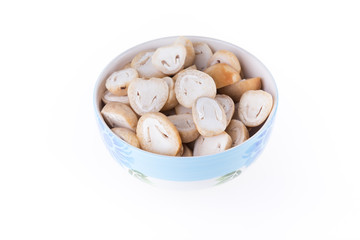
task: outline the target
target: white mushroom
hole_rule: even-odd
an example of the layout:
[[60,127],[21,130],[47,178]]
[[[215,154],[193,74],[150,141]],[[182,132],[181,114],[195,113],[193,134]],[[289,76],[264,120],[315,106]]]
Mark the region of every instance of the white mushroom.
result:
[[183,148],[184,148],[183,152],[182,157],[191,157],[193,156],[193,152],[192,151],[187,145],[183,144]]
[[198,70],[185,70],[179,74],[175,84],[175,89],[176,97],[180,104],[187,108],[191,108],[195,100],[200,97],[204,96],[214,98],[216,94],[216,86],[214,80],[207,74]]
[[179,133],[176,128],[171,122],[164,114],[160,113],[146,113],[139,119],[136,131],[136,133],[142,149],[150,152],[165,155],[176,156],[181,150],[182,145],[181,140]]
[[127,95],[127,88],[131,81],[138,77],[138,74],[136,70],[132,68],[128,68],[112,73],[106,81],[105,85],[109,92],[113,94],[118,96],[122,96]]
[[174,44],[179,44],[184,46],[186,50],[186,56],[184,64],[184,68],[185,68],[193,64],[194,64],[195,57],[195,53],[194,48],[192,42],[188,39],[182,36],[180,36],[175,40]]
[[194,148],[193,155],[196,156],[210,155],[222,152],[230,148],[232,143],[232,139],[231,138],[226,132],[222,132],[221,134],[215,136],[209,137],[201,136],[201,134],[197,140],[196,140]]
[[203,70],[207,68],[207,65],[209,61],[213,54],[212,50],[210,48],[206,43],[202,42],[197,42],[193,44],[193,45],[195,52],[195,64],[199,70],[203,71]]
[[263,123],[271,112],[273,101],[272,95],[262,90],[249,90],[243,94],[241,98],[239,103],[239,107],[238,111],[240,120],[248,127],[255,127]]
[[129,144],[135,147],[140,148],[140,144],[134,131],[131,130],[126,128],[113,128],[110,130],[120,138]]
[[222,107],[216,100],[208,97],[199,97],[195,102],[192,108],[192,113],[193,117],[196,127],[201,135],[208,137],[210,136],[214,136],[219,134],[225,130],[227,125],[227,121],[224,109]]
[[242,143],[248,139],[249,137],[249,132],[245,125],[240,121],[238,120],[231,120],[231,121],[226,130],[227,133],[231,136],[232,140],[232,146],[230,147],[234,147]]
[[240,101],[241,95],[250,90],[260,90],[262,86],[261,81],[262,80],[258,77],[255,78],[243,79],[236,82],[232,84],[219,89],[218,90],[219,93],[225,94],[229,96],[236,102]]
[[129,100],[128,96],[117,96],[108,91],[105,91],[105,92],[102,98],[102,101],[106,104],[110,102],[118,102],[123,103],[129,105]]
[[144,78],[158,77],[159,78],[165,77],[165,74],[158,70],[156,68],[152,63],[152,57],[155,51],[144,51],[137,54],[133,59],[131,63],[131,67],[137,70],[139,75],[139,77]]
[[227,121],[227,125],[229,124],[233,116],[235,109],[235,105],[233,101],[230,97],[226,95],[225,95],[220,94],[216,95],[215,99],[222,107],[224,109]]
[[138,120],[137,116],[129,106],[125,104],[116,102],[110,102],[105,105],[101,111],[101,113],[108,125],[108,126],[112,128],[117,127],[122,127],[127,128],[133,130],[135,130]]
[[186,49],[183,45],[177,44],[172,45],[158,48],[155,52],[152,57],[152,64],[160,71],[165,74],[171,75],[176,73],[181,70],[184,66],[184,64],[186,56]]
[[156,78],[152,78],[148,80],[140,79],[142,78],[137,78],[131,82],[128,88],[128,93],[130,105],[137,114],[142,115],[148,112],[157,112],[161,110],[165,104],[168,98],[169,91],[169,87],[164,79]]
[[176,114],[192,114],[192,110],[191,108],[187,108],[181,105],[181,104],[177,104],[179,105],[175,106],[175,110]]
[[199,135],[199,133],[196,127],[191,114],[179,114],[181,115],[176,115],[168,116],[168,119],[174,124],[178,131],[180,135],[181,139],[183,143],[187,143],[196,140]]
[[188,67],[187,68],[182,70],[177,73],[171,78],[175,79],[173,80],[176,81],[179,74],[180,73],[186,70],[188,70],[192,69],[197,70],[197,69],[196,65],[192,65]]
[[167,84],[169,89],[168,98],[165,104],[161,110],[161,111],[165,111],[169,110],[173,108],[177,105],[178,105],[178,102],[176,98],[175,89],[175,81],[170,77],[165,77],[163,78]]
[[213,65],[204,70],[204,72],[210,75],[214,80],[217,88],[221,88],[232,84],[235,83],[240,80],[240,76],[238,72],[230,66],[224,63],[219,63],[214,65]]
[[235,69],[239,74],[241,70],[241,66],[239,61],[237,57],[232,52],[225,50],[217,50],[209,60],[208,65],[208,67],[219,63],[224,63],[230,66],[234,69]]

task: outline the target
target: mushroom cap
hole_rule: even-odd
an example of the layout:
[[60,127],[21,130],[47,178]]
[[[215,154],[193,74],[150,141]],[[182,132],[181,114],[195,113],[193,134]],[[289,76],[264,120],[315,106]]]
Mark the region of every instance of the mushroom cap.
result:
[[198,70],[189,69],[191,70],[186,70],[179,73],[178,77],[175,84],[175,89],[176,97],[179,103],[185,107],[191,108],[195,100],[200,97],[204,96],[214,98],[216,95],[216,86],[214,80],[207,74]]
[[155,52],[152,57],[152,64],[160,71],[165,74],[171,75],[176,73],[181,70],[184,66],[184,64],[186,56],[186,49],[183,45],[179,44],[173,44],[175,45],[166,46],[158,48]]
[[241,70],[241,66],[239,61],[235,54],[232,53],[232,52],[225,50],[217,50],[209,60],[208,65],[208,67],[219,63],[224,63],[230,66],[234,69],[235,69],[239,74]]
[[230,85],[218,89],[218,92],[229,96],[236,102],[240,101],[241,95],[250,90],[260,90],[262,86],[260,77],[256,77],[256,78],[243,79],[236,82]]
[[127,95],[127,89],[130,82],[138,77],[138,74],[136,70],[132,68],[128,68],[112,73],[106,81],[105,85],[109,92],[113,94],[118,96],[122,96]]
[[184,148],[183,152],[182,157],[192,157],[193,155],[193,153],[191,149],[185,144],[183,144],[183,148]]
[[131,63],[131,67],[137,70],[140,78],[147,78],[156,77],[161,78],[165,76],[165,74],[158,70],[156,68],[152,63],[152,57],[155,51],[154,50],[150,50],[148,51],[144,51],[140,52],[132,59]]
[[219,63],[211,66],[204,70],[204,72],[210,75],[214,80],[217,88],[221,88],[230,85],[239,81],[240,80],[240,76],[238,72],[230,66],[224,63]]
[[213,53],[208,44],[207,44],[203,42],[197,42],[193,44],[193,45],[195,52],[195,62],[194,62],[198,69],[202,71],[206,69],[208,65],[208,63],[210,59],[213,55]]
[[110,130],[120,138],[129,144],[135,147],[140,148],[140,144],[134,131],[131,130],[126,128],[113,128]]
[[179,44],[184,46],[186,50],[186,56],[184,64],[184,68],[185,68],[193,64],[194,64],[195,57],[195,53],[193,45],[191,41],[185,37],[181,36],[175,40],[174,44]]
[[226,115],[224,110],[220,104],[214,99],[207,97],[199,97],[195,102],[192,108],[192,113],[195,124],[197,129],[201,135],[208,137],[217,135],[221,133],[226,129],[227,123]]
[[188,67],[187,68],[182,70],[177,73],[171,78],[175,79],[173,80],[176,81],[179,74],[180,73],[186,70],[188,70],[192,69],[197,70],[197,69],[196,65],[192,65]]
[[230,148],[232,143],[232,140],[230,136],[225,132],[223,132],[215,136],[209,137],[207,137],[200,135],[198,139],[196,140],[193,152],[193,155],[196,156],[210,155],[222,152]]
[[129,100],[128,96],[117,96],[108,91],[105,91],[105,92],[102,98],[102,101],[106,104],[110,102],[118,102],[123,103],[129,105]]
[[182,142],[179,133],[176,128],[168,118],[164,114],[160,113],[147,113],[140,117],[137,127],[136,133],[142,149],[150,152],[164,155],[175,156],[181,151]]
[[128,88],[128,93],[130,105],[137,114],[142,115],[148,112],[157,112],[161,110],[165,104],[168,98],[169,93],[169,89],[168,85],[164,79],[158,78],[152,78],[148,80],[137,78],[131,82]]
[[249,137],[249,132],[245,125],[240,121],[238,120],[236,120],[232,119],[226,130],[227,133],[231,136],[232,140],[232,146],[230,147],[234,147],[242,143],[248,139]]
[[178,102],[176,98],[175,89],[175,82],[173,78],[169,77],[165,77],[163,78],[167,84],[169,89],[168,98],[165,104],[161,110],[162,111],[166,111],[172,109],[177,105],[178,105]]
[[229,96],[221,94],[217,94],[215,98],[215,99],[222,107],[224,109],[227,121],[227,125],[229,124],[234,114],[235,109],[235,105],[233,101]]
[[101,111],[101,113],[109,127],[113,128],[116,127],[122,127],[127,128],[135,131],[138,120],[137,116],[129,106],[125,104],[116,102],[110,102],[105,105]]
[[239,103],[239,107],[238,111],[240,120],[248,127],[255,127],[263,123],[266,119],[270,113],[273,105],[273,100],[272,95],[262,90],[249,90],[243,94],[241,98]]
[[191,142],[197,139],[199,135],[199,133],[196,127],[191,114],[179,114],[181,115],[176,115],[168,116],[168,119],[174,124],[178,131],[180,135],[182,142],[185,143]]
[[175,109],[175,113],[178,114],[192,114],[192,110],[191,108],[187,108],[183,106],[180,104],[179,104],[173,109]]

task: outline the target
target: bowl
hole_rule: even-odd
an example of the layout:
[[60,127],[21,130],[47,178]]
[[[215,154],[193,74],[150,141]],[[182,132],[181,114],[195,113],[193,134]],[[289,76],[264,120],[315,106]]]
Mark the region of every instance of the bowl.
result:
[[263,125],[256,133],[243,143],[237,146],[220,153],[213,155],[193,157],[174,157],[155,154],[137,148],[130,145],[115,135],[106,124],[100,113],[103,104],[101,100],[102,95],[105,91],[105,82],[112,72],[119,70],[125,65],[131,61],[138,52],[150,49],[155,49],[162,46],[172,44],[177,37],[169,37],[157,39],[140,44],[124,52],[119,55],[107,65],[98,78],[95,86],[93,100],[96,118],[98,126],[106,147],[113,157],[129,174],[146,183],[160,187],[168,187],[174,189],[195,189],[215,186],[229,181],[237,177],[257,159],[264,148],[269,138],[273,126],[278,104],[278,93],[275,81],[268,69],[255,57],[243,49],[233,44],[220,40],[205,37],[193,36],[186,36],[193,42],[205,42],[211,47],[213,51],[224,49],[233,52],[238,58],[241,64],[245,78],[256,77],[261,77],[262,81],[263,89],[272,95],[274,101],[272,111]]

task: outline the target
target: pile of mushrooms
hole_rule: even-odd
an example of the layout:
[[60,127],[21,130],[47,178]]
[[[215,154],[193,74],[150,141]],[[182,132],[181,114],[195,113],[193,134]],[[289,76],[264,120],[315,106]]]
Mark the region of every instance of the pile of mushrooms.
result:
[[193,43],[185,37],[178,37],[173,44],[138,53],[133,59],[120,70],[113,73],[107,78],[105,85],[107,89],[102,98],[104,104],[101,113],[109,128],[120,138],[131,145],[153,153],[171,156],[199,156],[219,153],[241,144],[257,131],[265,121],[270,113],[273,105],[272,95],[262,90],[261,78],[245,78],[239,61],[235,54],[226,50],[220,50],[213,53],[210,46],[203,42]]

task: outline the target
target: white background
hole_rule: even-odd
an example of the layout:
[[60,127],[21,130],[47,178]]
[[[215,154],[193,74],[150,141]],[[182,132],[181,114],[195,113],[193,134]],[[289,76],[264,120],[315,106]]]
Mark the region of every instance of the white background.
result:
[[[0,95],[1,113],[0,136],[1,140],[0,161],[0,239],[250,239],[360,239],[360,211],[359,102],[360,16],[357,1],[206,1],[151,1],[0,1]],[[237,179],[219,187],[197,191],[183,192],[152,188],[129,176],[110,156],[102,142],[95,123],[92,102],[93,87],[100,72],[114,57],[134,45],[157,38],[177,35],[196,35],[217,38],[239,45],[259,58],[270,70],[277,81],[280,97],[279,109],[271,138],[260,159]]]

